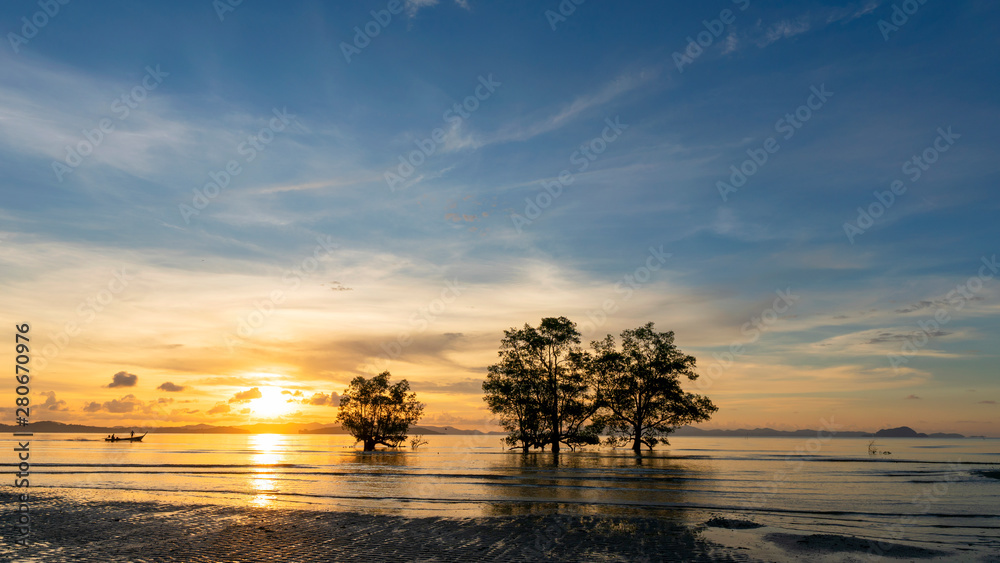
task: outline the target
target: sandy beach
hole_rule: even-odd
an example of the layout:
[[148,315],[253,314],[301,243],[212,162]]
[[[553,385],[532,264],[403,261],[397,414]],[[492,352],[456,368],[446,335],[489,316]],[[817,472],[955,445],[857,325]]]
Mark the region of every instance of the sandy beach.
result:
[[[71,501],[55,491],[33,495],[31,535],[27,546],[13,546],[16,530],[5,526],[0,560],[26,562],[99,561],[131,562],[382,561],[792,561],[873,561],[870,541],[835,535],[798,535],[738,519],[714,518],[701,525],[687,526],[662,518],[550,515],[465,518],[431,517],[420,518],[358,513],[191,504],[185,505],[151,502]],[[953,560],[996,561],[995,556],[975,551],[938,550],[895,543],[883,556],[888,560]],[[9,493],[2,494],[4,504],[14,501]]]

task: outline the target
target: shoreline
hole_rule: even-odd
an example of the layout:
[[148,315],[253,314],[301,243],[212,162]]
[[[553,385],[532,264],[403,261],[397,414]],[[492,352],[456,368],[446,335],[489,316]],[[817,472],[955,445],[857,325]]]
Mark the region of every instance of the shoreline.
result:
[[[873,561],[877,552],[889,560],[991,560],[980,550],[956,551],[950,547],[886,543],[875,551],[871,541],[850,536],[809,533],[771,527],[740,518],[715,517],[696,525],[662,517],[550,514],[468,517],[429,516],[417,517],[342,511],[324,511],[199,503],[182,504],[148,501],[79,501],[55,492],[34,492],[31,501],[31,533],[26,546],[15,546],[16,528],[5,526],[0,559],[26,561],[70,561],[89,560],[143,562],[240,562],[280,560],[294,562],[331,561],[665,561],[797,561],[804,557],[814,561]],[[3,490],[0,498],[8,507],[13,503],[14,494]]]

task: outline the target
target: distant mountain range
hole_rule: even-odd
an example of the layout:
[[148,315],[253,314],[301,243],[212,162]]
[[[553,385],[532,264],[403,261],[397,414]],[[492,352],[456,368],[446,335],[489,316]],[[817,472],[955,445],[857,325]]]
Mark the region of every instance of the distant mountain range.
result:
[[[713,429],[705,430],[689,426],[684,426],[677,429],[671,436],[722,436],[743,437],[747,436],[758,437],[807,437],[816,436],[820,431],[812,430],[782,431],[769,428],[730,430]],[[896,428],[880,430],[874,433],[858,431],[838,431],[832,435],[839,437],[924,438],[965,438],[965,435],[948,433],[935,433],[929,434],[919,433],[906,426]]]

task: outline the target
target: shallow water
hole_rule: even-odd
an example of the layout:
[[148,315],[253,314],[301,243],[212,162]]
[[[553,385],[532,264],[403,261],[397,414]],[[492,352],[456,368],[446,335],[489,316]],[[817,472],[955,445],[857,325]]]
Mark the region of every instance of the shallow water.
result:
[[558,512],[583,514],[660,515],[697,523],[714,514],[736,515],[785,529],[857,535],[872,538],[901,539],[899,528],[907,539],[928,543],[966,544],[1000,548],[1000,480],[985,474],[1000,468],[1000,440],[879,439],[877,444],[891,455],[867,455],[868,439],[736,438],[673,437],[670,445],[638,460],[629,450],[599,449],[563,453],[556,465],[548,452],[523,455],[503,450],[499,436],[430,436],[420,449],[363,453],[352,447],[353,439],[342,435],[225,435],[151,434],[141,443],[104,443],[102,436],[75,434],[36,434],[31,440],[31,488],[37,491],[54,490],[80,500],[151,500],[174,503],[209,503],[391,513],[412,516],[431,514],[465,516]]

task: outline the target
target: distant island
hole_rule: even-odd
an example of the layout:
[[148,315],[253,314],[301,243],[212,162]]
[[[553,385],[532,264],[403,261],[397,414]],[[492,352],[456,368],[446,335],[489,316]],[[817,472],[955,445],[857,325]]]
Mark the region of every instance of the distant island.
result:
[[899,438],[965,438],[962,434],[942,433],[935,433],[929,434],[919,433],[909,427],[904,426],[896,428],[879,430],[874,437]]
[[[806,429],[791,431],[784,431],[767,428],[728,430],[715,429],[705,430],[689,426],[684,426],[677,429],[671,436],[717,436],[744,437],[748,436],[755,437],[807,437],[816,436],[819,431]],[[907,426],[880,430],[876,432],[850,431],[837,431],[833,437],[861,437],[894,438],[965,438],[965,435],[950,433],[935,433],[929,434],[919,433]]]
[[[216,426],[204,424],[169,427],[149,427],[142,430],[156,433],[247,434],[275,433],[280,434],[348,434],[343,428],[337,425],[285,423],[260,423],[251,425],[233,426]],[[681,426],[670,436],[700,437],[814,437],[820,431],[807,429],[791,431],[786,431],[764,428],[730,430],[714,429],[701,429],[691,426]],[[52,421],[32,422],[25,426],[0,425],[0,431],[11,432],[125,434],[140,427],[115,426],[111,427],[70,424]],[[895,427],[874,432],[852,431],[837,431],[834,437],[915,438],[936,438],[940,439],[967,438],[963,434],[949,433],[920,433],[907,426]],[[410,427],[409,435],[504,435],[504,432],[459,429],[451,426],[433,426],[419,425]]]

